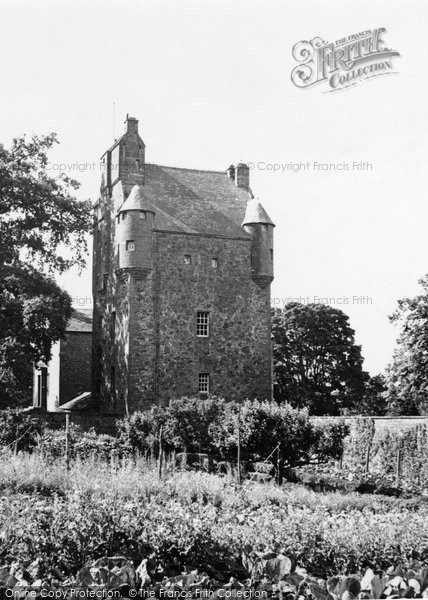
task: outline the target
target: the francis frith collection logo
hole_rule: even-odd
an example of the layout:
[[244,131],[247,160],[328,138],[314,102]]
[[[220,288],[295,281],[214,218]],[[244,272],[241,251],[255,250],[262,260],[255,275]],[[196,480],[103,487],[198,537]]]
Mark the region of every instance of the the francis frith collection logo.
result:
[[292,71],[291,76],[292,81],[297,87],[306,88],[322,83],[328,84],[327,92],[332,92],[352,86],[364,80],[383,75],[394,73],[392,59],[400,56],[399,52],[386,47],[382,36],[386,32],[386,28],[378,28],[351,35],[331,43],[317,36],[309,41],[302,41],[295,44],[292,49],[293,58],[299,63]]

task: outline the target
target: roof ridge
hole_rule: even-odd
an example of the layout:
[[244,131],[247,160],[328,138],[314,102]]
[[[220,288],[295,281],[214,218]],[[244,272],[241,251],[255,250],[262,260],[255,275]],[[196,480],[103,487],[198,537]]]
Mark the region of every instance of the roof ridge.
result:
[[156,163],[152,163],[146,162],[145,165],[148,166],[152,166],[170,169],[184,171],[188,171],[204,173],[213,173],[222,174],[226,175],[226,168],[224,171],[218,170],[202,169],[198,169],[183,167],[175,167]]

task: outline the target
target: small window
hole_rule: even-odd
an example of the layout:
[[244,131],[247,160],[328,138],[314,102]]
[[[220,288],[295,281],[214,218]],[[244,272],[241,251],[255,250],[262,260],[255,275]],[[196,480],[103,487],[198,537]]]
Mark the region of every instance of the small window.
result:
[[213,257],[211,262],[212,268],[217,269],[218,267],[218,259],[217,257]]
[[191,265],[192,260],[191,259],[191,255],[187,254],[185,254],[184,257],[184,264],[187,265]]
[[117,224],[119,224],[120,220],[120,215],[117,215],[116,220],[117,218]]
[[146,219],[146,212],[144,211],[140,211],[140,219]]
[[198,311],[197,314],[197,336],[200,337],[209,337],[209,312]]
[[129,251],[135,251],[135,241],[133,240],[129,240],[127,241],[126,242],[126,250]]
[[108,280],[108,274],[104,274],[103,277],[103,283],[102,290],[105,291],[107,290]]
[[273,249],[270,249],[270,257],[273,262],[274,255],[273,254]]
[[122,220],[123,220],[125,219],[127,215],[127,211],[123,211],[121,214],[122,216]]
[[198,384],[199,392],[205,394],[209,394],[209,385],[210,383],[209,378],[209,374],[207,373],[199,373],[198,382]]

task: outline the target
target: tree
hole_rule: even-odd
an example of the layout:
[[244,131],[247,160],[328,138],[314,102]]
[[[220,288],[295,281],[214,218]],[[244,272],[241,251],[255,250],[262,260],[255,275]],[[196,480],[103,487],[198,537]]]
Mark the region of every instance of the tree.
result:
[[302,304],[293,302],[288,304],[282,309],[273,309],[272,322],[273,352],[275,382],[274,397],[279,402],[288,402],[295,407],[307,407],[311,415],[336,415],[351,411],[356,413],[364,394],[364,386],[369,376],[362,368],[363,360],[361,353],[361,347],[355,344],[354,331],[349,324],[348,316],[339,310],[322,304]]
[[281,467],[290,467],[308,464],[317,464],[340,458],[343,452],[343,440],[350,430],[343,421],[312,424],[307,409],[296,409],[285,403],[281,404],[265,401],[226,402],[220,398],[211,396],[205,399],[187,397],[171,401],[169,406],[155,407],[144,413],[134,413],[118,422],[121,440],[127,448],[140,451],[157,450],[157,442],[160,425],[163,425],[163,439],[167,450],[186,450],[190,452],[208,452],[212,457],[230,460],[236,463],[238,446],[238,428],[240,441],[241,455],[244,460],[264,460],[270,456],[271,461],[276,462],[278,458],[276,448],[278,448]]
[[31,395],[31,379],[33,362],[50,360],[52,343],[63,336],[67,322],[71,314],[71,298],[55,282],[53,275],[76,265],[80,270],[84,265],[87,248],[86,235],[91,228],[90,202],[78,202],[73,194],[80,184],[64,175],[56,180],[47,174],[48,157],[47,153],[57,141],[55,133],[42,137],[33,136],[29,141],[25,136],[14,139],[10,150],[0,144],[0,407],[28,403]]
[[392,415],[409,415],[428,414],[428,274],[418,281],[422,288],[421,293],[412,298],[405,298],[398,301],[398,308],[390,318],[392,323],[401,327],[401,331],[393,355],[392,361],[387,369],[386,376],[388,413]]
[[359,409],[359,414],[367,416],[384,416],[387,411],[387,402],[385,397],[385,393],[387,389],[385,375],[379,374],[369,378],[365,385],[364,394]]

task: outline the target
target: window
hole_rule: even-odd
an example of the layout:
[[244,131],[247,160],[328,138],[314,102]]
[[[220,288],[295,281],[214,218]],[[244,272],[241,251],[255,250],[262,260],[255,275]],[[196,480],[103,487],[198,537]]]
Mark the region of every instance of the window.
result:
[[103,274],[103,281],[102,290],[105,291],[107,290],[108,280],[108,274]]
[[209,312],[198,311],[197,314],[197,336],[200,337],[209,337]]
[[184,254],[184,264],[189,265],[191,265],[191,255],[186,254],[185,256]]
[[208,373],[199,373],[198,382],[199,393],[209,394],[209,384],[210,382]]
[[127,240],[126,243],[126,250],[129,251],[135,251],[135,241],[133,240]]
[[270,257],[273,262],[274,255],[273,254],[273,249],[270,249]]
[[127,214],[127,213],[128,212],[124,211],[120,214],[122,215],[122,220],[124,220],[126,218]]
[[146,212],[144,211],[140,211],[140,219],[146,219]]
[[211,262],[212,268],[217,269],[218,267],[218,259],[217,257],[213,257]]

